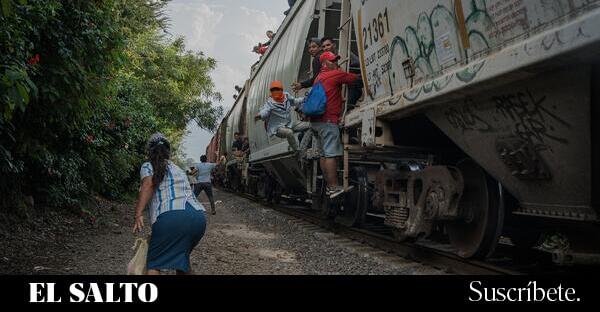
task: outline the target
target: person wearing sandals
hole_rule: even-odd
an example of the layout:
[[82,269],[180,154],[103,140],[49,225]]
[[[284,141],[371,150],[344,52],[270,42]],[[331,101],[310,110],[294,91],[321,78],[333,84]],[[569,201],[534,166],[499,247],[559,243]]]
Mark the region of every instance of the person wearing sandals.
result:
[[204,234],[206,228],[205,209],[196,199],[187,178],[185,171],[170,161],[170,143],[163,134],[157,133],[150,138],[148,145],[149,161],[143,164],[140,171],[141,181],[141,186],[135,210],[134,232],[141,230],[144,226],[144,219],[143,212],[148,206],[149,219],[152,225],[152,230],[147,259],[148,275],[159,275],[161,270],[174,270],[179,274],[192,274],[189,258],[192,250],[200,241]]

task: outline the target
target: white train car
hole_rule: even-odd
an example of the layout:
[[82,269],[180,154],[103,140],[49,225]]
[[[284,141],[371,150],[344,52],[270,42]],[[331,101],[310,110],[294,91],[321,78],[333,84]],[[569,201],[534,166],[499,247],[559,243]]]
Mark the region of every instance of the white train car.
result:
[[[348,113],[345,119],[347,143],[356,135],[359,144],[346,144],[346,172],[359,165],[366,169],[374,192],[366,195],[376,198],[371,206],[358,208],[355,222],[361,222],[362,214],[377,211],[402,239],[428,235],[441,225],[460,255],[467,257],[488,255],[501,235],[509,235],[516,245],[533,245],[541,232],[556,231],[581,250],[594,250],[591,254],[571,252],[567,259],[596,259],[597,249],[599,200],[598,127],[592,122],[599,120],[599,94],[600,2],[592,0],[351,0],[343,4],[350,7],[357,36],[366,96],[358,109]],[[426,149],[429,157],[412,159],[413,165],[385,160],[406,157],[406,147]],[[565,260],[564,247],[556,257]]]
[[[237,131],[249,137],[251,151],[241,190],[267,197],[273,192],[312,199],[313,207],[344,224],[359,227],[373,224],[386,225],[399,239],[424,242],[423,238],[435,237],[450,243],[459,255],[468,258],[489,256],[503,236],[520,248],[536,246],[542,237],[555,237],[553,251],[557,262],[598,262],[600,258],[600,194],[600,150],[598,125],[592,121],[600,120],[600,55],[600,0],[302,0],[297,2],[277,33],[269,50],[255,66],[233,109],[224,120],[216,140],[222,152],[231,149],[233,133]],[[253,119],[269,95],[268,86],[272,80],[281,80],[286,87],[309,76],[311,60],[305,50],[307,38],[336,37],[343,65],[348,71],[350,51],[358,56],[364,88],[364,94],[357,107],[345,109],[341,128],[345,153],[340,166],[340,180],[348,192],[341,201],[323,200],[317,161],[301,163],[292,157],[286,141],[267,135],[263,123]]]
[[[264,193],[266,175],[268,180],[275,179],[275,187],[281,186],[291,193],[306,194],[306,186],[307,172],[313,172],[300,165],[289,149],[287,141],[267,135],[263,121],[256,122],[253,117],[262,107],[269,95],[268,85],[275,80],[281,80],[289,93],[291,91],[291,83],[308,78],[311,74],[311,59],[306,50],[308,40],[312,38],[321,38],[326,36],[338,38],[341,13],[341,0],[303,0],[297,2],[279,28],[274,39],[266,53],[252,68],[249,78],[231,110],[224,119],[219,129],[219,137],[221,138],[220,153],[228,152],[230,158],[229,167],[238,165],[241,160],[232,157],[233,134],[237,132],[249,138],[251,152],[248,159],[250,174],[243,173],[231,178],[231,185],[241,185],[246,191]],[[245,181],[233,181],[243,176]],[[304,96],[306,92],[295,96]],[[298,116],[292,117],[298,122]]]

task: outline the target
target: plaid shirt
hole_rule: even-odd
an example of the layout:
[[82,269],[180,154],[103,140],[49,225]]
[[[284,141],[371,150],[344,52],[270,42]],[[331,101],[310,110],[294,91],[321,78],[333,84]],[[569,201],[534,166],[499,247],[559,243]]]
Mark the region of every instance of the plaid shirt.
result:
[[[159,216],[163,213],[176,210],[184,210],[188,202],[197,210],[205,211],[205,209],[195,198],[188,180],[186,173],[176,165],[169,161],[166,174],[159,186],[156,190],[148,207],[149,218],[153,225]],[[151,162],[147,162],[142,165],[140,172],[141,179],[148,177],[152,177],[153,173]]]

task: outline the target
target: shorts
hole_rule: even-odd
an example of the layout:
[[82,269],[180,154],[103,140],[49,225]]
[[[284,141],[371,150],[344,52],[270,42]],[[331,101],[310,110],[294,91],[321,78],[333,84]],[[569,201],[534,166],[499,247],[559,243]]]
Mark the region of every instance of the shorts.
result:
[[321,157],[330,158],[339,157],[343,156],[343,146],[341,142],[340,135],[340,131],[338,125],[330,122],[312,122],[311,125],[312,129],[316,132],[317,136],[317,140],[321,153]]

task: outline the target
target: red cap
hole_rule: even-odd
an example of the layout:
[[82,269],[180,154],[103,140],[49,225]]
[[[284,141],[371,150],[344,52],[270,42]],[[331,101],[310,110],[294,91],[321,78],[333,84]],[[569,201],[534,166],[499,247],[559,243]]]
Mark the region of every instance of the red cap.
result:
[[331,52],[325,52],[321,54],[320,58],[320,62],[323,63],[324,60],[328,60],[334,62],[339,60],[340,58],[340,56],[335,54]]

